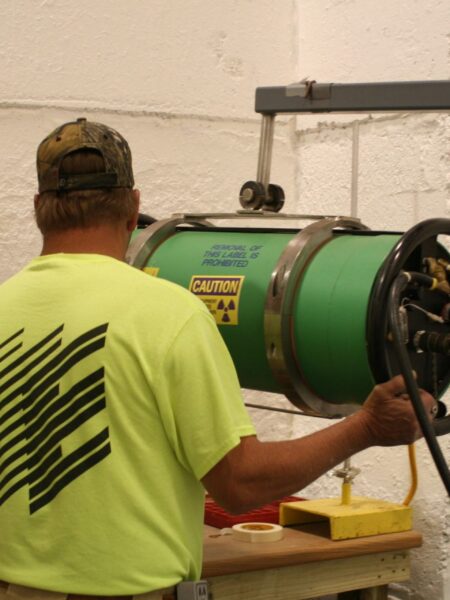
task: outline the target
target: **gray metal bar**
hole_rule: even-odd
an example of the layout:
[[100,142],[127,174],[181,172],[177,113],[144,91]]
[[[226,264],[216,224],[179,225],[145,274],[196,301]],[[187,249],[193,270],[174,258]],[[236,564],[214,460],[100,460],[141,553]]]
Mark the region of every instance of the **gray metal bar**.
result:
[[272,154],[274,131],[274,125],[275,115],[271,114],[262,116],[260,143],[256,180],[264,185],[266,196],[268,193],[268,188],[270,181],[270,174]]
[[444,111],[450,109],[450,80],[438,80],[436,81],[415,81],[368,83],[337,84],[331,83],[322,84],[307,82],[280,87],[261,87],[256,89],[255,111],[262,114],[295,113],[349,112],[432,111]]
[[[234,213],[184,213],[176,213],[172,214],[172,219],[181,219],[190,222],[196,220],[210,219],[225,220],[261,219],[282,220],[286,221],[291,220],[311,220],[334,219],[348,219],[348,216],[334,215],[291,214],[285,213],[275,213],[271,211],[253,210],[240,210]],[[360,221],[360,219],[354,219],[354,221]],[[132,244],[134,245],[134,240]]]

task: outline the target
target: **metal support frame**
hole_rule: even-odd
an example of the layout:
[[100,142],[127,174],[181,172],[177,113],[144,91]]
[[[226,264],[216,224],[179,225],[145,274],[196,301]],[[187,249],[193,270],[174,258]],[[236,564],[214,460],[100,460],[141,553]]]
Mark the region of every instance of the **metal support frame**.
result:
[[443,111],[450,110],[450,80],[438,80],[436,81],[414,81],[340,84],[330,83],[303,82],[286,86],[274,87],[260,87],[256,89],[255,111],[263,114],[290,113],[354,112],[429,111]]
[[264,186],[266,198],[269,198],[269,189],[275,117],[277,113],[288,113],[292,114],[307,113],[348,112],[349,113],[370,112],[445,111],[450,110],[450,81],[422,81],[338,84],[332,83],[318,83],[306,80],[286,86],[264,87],[256,88],[255,111],[262,114],[261,134],[256,181]]

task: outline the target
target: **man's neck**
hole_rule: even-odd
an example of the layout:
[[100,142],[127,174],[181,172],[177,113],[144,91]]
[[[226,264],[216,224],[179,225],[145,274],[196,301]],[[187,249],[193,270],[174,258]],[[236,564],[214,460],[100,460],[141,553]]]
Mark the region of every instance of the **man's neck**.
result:
[[60,232],[53,232],[44,236],[43,245],[41,255],[45,255],[59,253],[92,253],[106,255],[120,260],[124,259],[130,235],[121,228],[105,225],[98,227],[73,229]]

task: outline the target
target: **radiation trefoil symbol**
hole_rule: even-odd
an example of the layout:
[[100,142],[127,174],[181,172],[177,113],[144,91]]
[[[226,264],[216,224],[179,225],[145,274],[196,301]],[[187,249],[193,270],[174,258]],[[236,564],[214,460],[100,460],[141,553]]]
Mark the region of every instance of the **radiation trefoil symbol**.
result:
[[218,322],[226,323],[230,323],[233,319],[231,318],[230,311],[236,311],[236,305],[234,300],[230,300],[226,304],[222,298],[218,303],[217,307],[217,311],[221,311],[222,312],[221,316],[219,313],[218,318],[219,316]]

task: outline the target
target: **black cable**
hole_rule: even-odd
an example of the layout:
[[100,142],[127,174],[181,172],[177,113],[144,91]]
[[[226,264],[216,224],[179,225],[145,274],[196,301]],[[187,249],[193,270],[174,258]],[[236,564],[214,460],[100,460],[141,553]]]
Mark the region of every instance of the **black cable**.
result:
[[249,403],[245,403],[243,404],[247,407],[265,410],[269,410],[269,411],[286,413],[290,414],[306,416],[305,414],[299,411],[297,411],[286,409],[279,408],[268,406],[260,405]]
[[450,472],[439,445],[436,438],[431,422],[421,400],[420,391],[413,373],[407,350],[402,337],[402,328],[398,309],[401,293],[411,280],[411,275],[401,271],[393,283],[390,289],[389,300],[389,315],[394,345],[396,350],[401,372],[404,378],[406,387],[414,409],[424,437],[443,483],[449,496],[450,496]]
[[286,409],[278,408],[279,407],[268,406],[250,403],[243,403],[247,407],[276,412],[280,412],[290,414],[306,417],[310,416],[314,416],[316,418],[320,418],[329,420],[330,418],[334,418],[326,415],[317,415],[319,414],[310,415],[304,412]]

